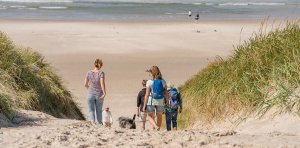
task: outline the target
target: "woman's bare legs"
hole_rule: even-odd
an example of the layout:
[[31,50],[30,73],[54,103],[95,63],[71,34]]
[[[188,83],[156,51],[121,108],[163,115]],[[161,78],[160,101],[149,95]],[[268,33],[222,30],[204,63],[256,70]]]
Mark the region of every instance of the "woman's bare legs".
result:
[[153,118],[153,113],[152,112],[148,112],[148,116],[147,117],[149,121],[152,128],[155,129],[159,128],[160,127],[156,124],[154,119]]

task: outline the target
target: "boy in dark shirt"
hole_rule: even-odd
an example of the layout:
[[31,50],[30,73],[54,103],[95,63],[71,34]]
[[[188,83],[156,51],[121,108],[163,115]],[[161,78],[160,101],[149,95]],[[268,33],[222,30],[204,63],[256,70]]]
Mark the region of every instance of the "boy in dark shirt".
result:
[[137,100],[137,116],[141,118],[142,120],[142,128],[144,131],[145,127],[145,126],[147,114],[146,112],[143,112],[144,99],[146,91],[146,84],[147,80],[143,80],[142,83],[143,89],[138,93]]

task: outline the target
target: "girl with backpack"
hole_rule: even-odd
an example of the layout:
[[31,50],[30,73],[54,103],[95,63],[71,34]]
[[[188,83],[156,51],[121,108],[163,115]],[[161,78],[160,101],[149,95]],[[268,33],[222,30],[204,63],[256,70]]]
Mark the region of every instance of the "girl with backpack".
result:
[[182,100],[181,96],[179,92],[174,86],[172,83],[168,83],[168,89],[170,106],[168,106],[167,105],[165,114],[166,116],[166,123],[167,131],[171,131],[171,125],[172,123],[173,131],[175,131],[177,130],[177,117],[178,113],[181,113],[182,109]]
[[[143,111],[146,111],[148,115],[148,119],[152,127],[157,130],[160,130],[161,125],[162,121],[162,115],[164,111],[164,98],[166,98],[167,105],[168,105],[169,99],[169,95],[167,91],[167,87],[166,82],[167,81],[163,80],[162,75],[158,67],[156,66],[152,66],[149,70],[145,70],[150,73],[149,74],[151,78],[151,79],[147,81],[146,86],[146,91],[144,103]],[[157,121],[157,123],[155,122],[154,117],[154,113],[156,113]]]
[[94,69],[87,72],[86,77],[84,82],[84,86],[88,89],[87,101],[88,103],[88,120],[92,122],[93,123],[102,124],[102,108],[104,99],[106,95],[105,78],[104,72],[100,70],[103,65],[102,60],[100,59],[96,59],[94,63]]

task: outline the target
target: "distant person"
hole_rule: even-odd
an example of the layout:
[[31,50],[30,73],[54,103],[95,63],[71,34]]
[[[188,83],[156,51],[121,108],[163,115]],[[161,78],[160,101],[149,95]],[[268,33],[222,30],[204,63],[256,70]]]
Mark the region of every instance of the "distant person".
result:
[[197,22],[199,19],[199,13],[197,13],[195,19]]
[[94,69],[87,72],[86,77],[84,82],[84,86],[88,89],[87,97],[88,107],[88,120],[96,124],[102,124],[102,108],[104,99],[106,95],[105,79],[105,75],[103,71],[99,70],[102,68],[103,64],[101,59],[96,59],[94,63]]
[[166,113],[165,111],[166,119],[166,123],[167,131],[171,131],[171,123],[172,125],[173,131],[176,131],[177,129],[177,115],[182,112],[182,100],[181,96],[179,92],[174,86],[172,83],[168,83],[168,84],[169,102],[170,106],[166,106]]
[[192,16],[192,11],[190,10],[189,9],[188,14],[189,18],[193,17]]
[[102,123],[106,126],[104,127],[109,127],[110,128],[112,126],[113,122],[113,120],[111,112],[109,111],[109,107],[107,107],[103,110],[102,114],[102,118],[103,116]]
[[142,121],[142,129],[145,130],[145,126],[147,115],[147,113],[143,111],[144,101],[145,96],[146,92],[146,84],[147,80],[143,80],[142,83],[143,88],[142,89],[138,94],[137,99],[137,117],[140,117]]
[[[153,66],[146,72],[149,72],[149,77],[150,75],[151,80],[148,80],[146,84],[146,91],[144,105],[143,111],[147,111],[148,119],[152,127],[157,130],[160,130],[161,125],[162,121],[162,114],[164,111],[164,99],[165,97],[168,104],[169,100],[169,96],[167,90],[167,86],[165,80],[163,80],[162,74],[157,66]],[[155,122],[154,117],[155,112],[157,118],[157,122]]]

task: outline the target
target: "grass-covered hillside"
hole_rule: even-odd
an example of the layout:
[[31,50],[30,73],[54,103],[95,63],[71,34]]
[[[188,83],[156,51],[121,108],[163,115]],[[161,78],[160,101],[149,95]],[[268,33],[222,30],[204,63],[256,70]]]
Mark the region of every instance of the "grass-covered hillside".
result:
[[234,115],[243,113],[248,114],[254,112],[258,112],[261,116],[274,106],[278,112],[289,112],[299,114],[300,110],[300,29],[298,23],[288,23],[286,26],[272,31],[267,34],[262,33],[263,29],[243,44],[235,48],[235,52],[233,56],[225,60],[218,58],[208,66],[184,84],[180,88],[184,101],[184,109],[183,113],[180,117],[179,121],[181,126],[186,127],[198,121],[210,122],[211,121],[219,121],[227,118],[231,118]]
[[54,73],[49,65],[43,61],[43,57],[39,53],[33,52],[28,48],[22,48],[16,47],[13,43],[5,34],[0,32],[0,113],[9,117],[16,111],[19,109],[35,110],[45,112],[56,117],[67,118],[84,119],[84,117],[77,105],[72,99],[70,92],[63,86],[62,86],[60,78]]

